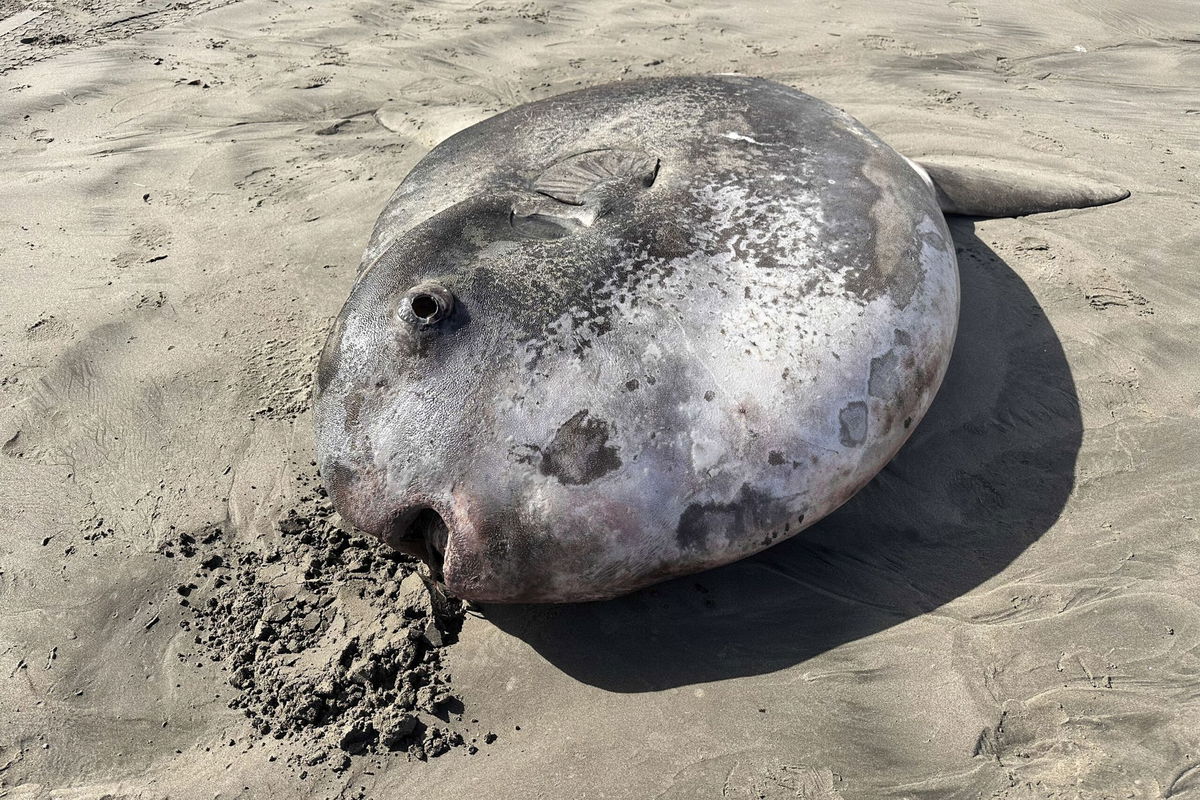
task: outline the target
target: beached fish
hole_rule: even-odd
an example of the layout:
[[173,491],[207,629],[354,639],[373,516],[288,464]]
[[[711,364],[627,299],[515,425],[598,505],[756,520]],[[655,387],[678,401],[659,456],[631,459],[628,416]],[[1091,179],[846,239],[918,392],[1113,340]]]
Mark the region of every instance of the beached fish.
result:
[[942,379],[954,343],[959,295],[955,250],[942,212],[1000,216],[1100,204],[1127,196],[1115,187],[978,168],[956,169],[910,163],[851,117],[823,102],[779,83],[737,75],[640,80],[595,87],[520,106],[464,130],[437,146],[409,174],[377,221],[355,286],[328,339],[317,372],[316,425],[320,469],[337,510],[355,526],[427,559],[453,595],[479,601],[576,601],[610,597],[668,578],[732,562],[795,535],[849,499],[890,460],[923,417]]

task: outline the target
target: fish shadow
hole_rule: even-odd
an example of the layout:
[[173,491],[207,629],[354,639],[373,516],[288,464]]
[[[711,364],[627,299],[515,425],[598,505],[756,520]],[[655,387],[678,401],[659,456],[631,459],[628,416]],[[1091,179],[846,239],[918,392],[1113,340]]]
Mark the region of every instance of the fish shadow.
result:
[[1082,420],[1075,386],[1060,340],[1031,292],[1013,270],[976,236],[970,219],[950,219],[960,263],[962,302],[958,336],[946,378],[927,416],[894,460],[867,486],[841,508],[796,537],[748,559],[602,603],[550,606],[486,606],[483,615],[499,628],[525,641],[551,663],[583,682],[613,692],[643,692],[776,671],[939,608],[998,574],[1057,520],[1073,488],[1076,457],[1082,441]]

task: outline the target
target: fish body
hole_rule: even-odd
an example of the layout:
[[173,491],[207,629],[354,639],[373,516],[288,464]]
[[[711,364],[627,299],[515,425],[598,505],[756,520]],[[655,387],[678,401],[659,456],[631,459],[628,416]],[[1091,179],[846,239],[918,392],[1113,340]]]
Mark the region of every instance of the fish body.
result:
[[476,601],[553,602],[601,599],[743,558],[801,532],[850,498],[890,460],[926,413],[945,372],[955,337],[959,298],[955,250],[934,189],[920,171],[849,115],[802,92],[771,81],[735,75],[632,81],[586,89],[520,106],[472,126],[439,144],[409,173],[378,220],[348,301],[335,323],[318,365],[315,409],[319,466],[335,506],[349,522],[391,544],[429,557],[451,594]]

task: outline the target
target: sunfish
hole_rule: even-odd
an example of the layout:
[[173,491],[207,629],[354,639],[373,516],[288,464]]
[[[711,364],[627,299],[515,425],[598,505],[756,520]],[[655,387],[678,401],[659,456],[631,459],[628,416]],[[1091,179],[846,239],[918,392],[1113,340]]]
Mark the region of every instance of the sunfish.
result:
[[396,548],[423,556],[451,595],[480,602],[560,602],[602,599],[740,559],[800,533],[850,498],[892,458],[927,411],[949,363],[958,318],[959,290],[955,250],[943,213],[1001,216],[1108,203],[1128,195],[1119,188],[1082,181],[1027,178],[1001,171],[920,165],[905,159],[845,112],[780,83],[737,75],[638,80],[598,86],[519,106],[452,135],[420,161],[391,198],[373,230],[357,280],[319,358],[314,405],[319,467],[333,503],[345,520]]

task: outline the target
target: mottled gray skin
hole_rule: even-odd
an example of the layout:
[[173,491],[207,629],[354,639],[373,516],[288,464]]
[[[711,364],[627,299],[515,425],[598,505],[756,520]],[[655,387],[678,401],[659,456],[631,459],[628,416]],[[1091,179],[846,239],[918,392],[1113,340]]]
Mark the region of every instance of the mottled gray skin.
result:
[[[320,468],[336,508],[354,525],[408,550],[421,534],[438,539],[428,508],[445,520],[441,570],[449,592],[471,601],[558,601],[597,600],[745,557],[796,534],[846,501],[888,462],[925,413],[944,374],[957,326],[958,286],[954,248],[933,191],[904,159],[845,113],[791,88],[761,79],[720,76],[633,81],[592,88],[521,106],[456,134],[429,153],[405,179],[376,224],[358,279],[321,355],[315,408]],[[640,175],[601,187],[578,207],[533,192],[538,176],[565,157],[600,149],[632,150],[659,160],[651,187]],[[436,281],[454,294],[453,312],[436,325],[421,327],[406,317],[404,293],[422,281]]]

